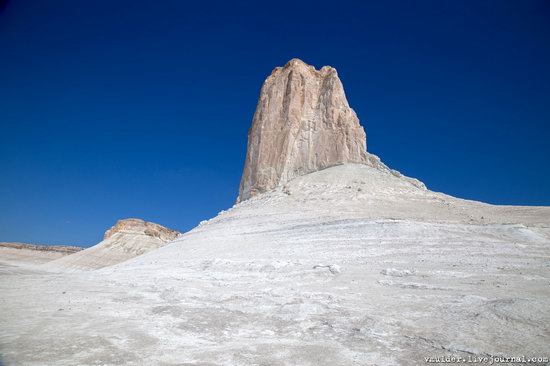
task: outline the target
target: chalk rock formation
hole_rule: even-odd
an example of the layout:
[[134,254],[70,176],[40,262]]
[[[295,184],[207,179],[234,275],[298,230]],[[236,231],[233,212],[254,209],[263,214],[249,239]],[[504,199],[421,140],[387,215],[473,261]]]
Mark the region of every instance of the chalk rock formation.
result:
[[157,224],[145,221],[140,219],[131,218],[129,219],[119,220],[115,225],[105,232],[103,241],[94,246],[73,254],[45,264],[45,267],[50,269],[75,270],[91,270],[105,267],[117,264],[163,246],[177,238],[180,233]]
[[61,246],[39,245],[15,242],[0,242],[0,263],[5,263],[19,265],[33,265],[45,263],[82,250],[80,247],[68,246]]
[[106,240],[119,233],[142,233],[146,235],[160,240],[166,242],[172,241],[180,234],[179,232],[151,222],[147,222],[140,219],[130,218],[117,221],[115,225],[105,232],[103,240]]
[[366,136],[355,113],[348,104],[341,82],[335,69],[326,65],[318,70],[298,59],[292,59],[283,68],[277,66],[263,84],[253,121],[248,137],[248,147],[244,170],[241,181],[238,201],[243,201],[255,195],[272,189],[295,177],[347,162],[368,164],[369,158],[366,152]]

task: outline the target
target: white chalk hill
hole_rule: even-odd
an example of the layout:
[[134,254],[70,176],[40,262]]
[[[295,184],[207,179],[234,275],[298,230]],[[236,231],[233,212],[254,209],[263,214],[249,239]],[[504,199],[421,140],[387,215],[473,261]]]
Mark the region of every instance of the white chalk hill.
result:
[[[253,365],[257,364],[342,365],[358,364],[401,365],[423,364],[425,357],[442,353],[469,356],[520,354],[543,355],[550,340],[550,294],[549,289],[550,207],[497,206],[459,199],[420,188],[407,179],[366,165],[345,164],[292,179],[283,186],[240,203],[163,247],[115,266],[103,269],[93,278],[104,278],[111,288],[100,286],[102,294],[92,301],[102,308],[88,327],[105,340],[112,335],[92,324],[108,322],[120,339],[132,339],[134,343],[118,342],[101,352],[96,349],[93,354],[108,363],[117,355],[129,363],[174,364]],[[75,286],[74,301],[87,293]]]
[[175,239],[180,233],[174,230],[168,229],[160,225],[139,219],[132,218],[120,220],[111,228],[107,230],[102,241],[94,246],[75,253],[44,264],[43,268],[54,270],[93,270],[117,264],[163,246]]

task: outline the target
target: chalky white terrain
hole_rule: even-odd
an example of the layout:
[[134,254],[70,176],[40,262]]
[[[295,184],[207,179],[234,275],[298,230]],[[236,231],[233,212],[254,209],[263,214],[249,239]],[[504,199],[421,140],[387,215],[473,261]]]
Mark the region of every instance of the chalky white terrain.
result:
[[[316,134],[297,133],[291,124],[305,121],[299,118],[269,134],[273,140],[259,139],[252,143],[260,154],[252,157],[249,149],[239,203],[162,247],[113,266],[68,273],[61,267],[57,270],[4,265],[0,277],[0,352],[6,365],[424,365],[427,357],[454,356],[466,358],[504,356],[548,357],[550,340],[550,207],[497,206],[463,200],[427,190],[422,183],[387,168],[376,157],[365,152],[340,154],[339,149],[319,160],[320,155],[277,159],[276,151],[310,153],[302,137]],[[324,136],[362,136],[354,124],[352,135],[345,132],[351,124],[341,121],[326,128],[342,129],[320,134]],[[308,86],[306,68],[296,59],[284,67],[295,68],[293,78]],[[311,91],[288,89],[283,79],[278,94],[290,90],[295,97]],[[313,150],[322,151],[322,147],[312,144]],[[275,162],[268,176],[269,161]],[[249,136],[259,136],[253,127]],[[278,111],[273,118],[285,118]],[[331,105],[337,109],[350,107]]]

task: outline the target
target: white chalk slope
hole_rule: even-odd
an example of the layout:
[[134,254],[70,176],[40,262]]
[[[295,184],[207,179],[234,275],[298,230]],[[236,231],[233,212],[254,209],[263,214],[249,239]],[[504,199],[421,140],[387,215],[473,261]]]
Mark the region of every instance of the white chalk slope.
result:
[[454,198],[422,189],[401,178],[364,165],[342,165],[297,178],[285,186],[247,200],[161,248],[118,265],[91,272],[70,274],[18,274],[7,271],[1,276],[0,349],[6,364],[47,365],[101,364],[116,365],[261,365],[424,365],[424,357],[442,355],[478,356],[503,355],[549,356],[550,333],[550,207],[493,206]]

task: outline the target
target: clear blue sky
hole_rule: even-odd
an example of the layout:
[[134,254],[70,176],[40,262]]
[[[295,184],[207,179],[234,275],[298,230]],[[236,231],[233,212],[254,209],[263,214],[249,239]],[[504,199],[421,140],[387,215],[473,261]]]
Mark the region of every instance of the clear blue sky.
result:
[[409,1],[251,2],[20,0],[4,3],[0,18],[0,240],[88,246],[97,243],[105,230],[119,218],[138,217],[184,231],[234,204],[246,150],[246,139],[261,84],[273,68],[296,56],[317,67],[330,64],[338,69],[349,99],[367,133],[368,150],[380,156],[388,165],[425,182],[430,189],[465,198],[500,204],[550,205],[550,1]]

